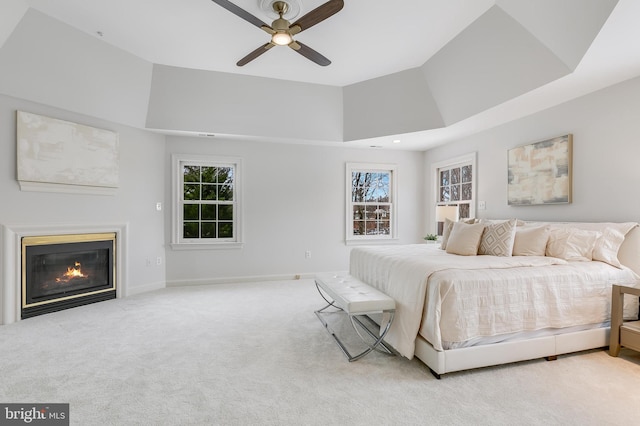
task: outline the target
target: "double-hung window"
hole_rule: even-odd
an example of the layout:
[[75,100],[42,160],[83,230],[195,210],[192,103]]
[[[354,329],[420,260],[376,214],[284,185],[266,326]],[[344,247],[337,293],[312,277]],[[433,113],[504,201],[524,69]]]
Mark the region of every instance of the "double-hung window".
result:
[[396,238],[396,206],[397,170],[396,165],[378,164],[348,163],[346,181],[347,202],[346,229],[346,243],[361,241],[390,240]]
[[432,167],[432,176],[434,177],[436,198],[435,207],[436,227],[440,235],[444,220],[439,213],[444,210],[438,208],[448,206],[455,214],[450,219],[455,220],[475,217],[476,181],[476,154],[470,154],[435,164]]
[[174,197],[173,234],[173,242],[175,246],[182,247],[217,248],[241,245],[241,198],[240,194],[241,172],[241,163],[240,159],[197,156],[174,155],[173,160]]

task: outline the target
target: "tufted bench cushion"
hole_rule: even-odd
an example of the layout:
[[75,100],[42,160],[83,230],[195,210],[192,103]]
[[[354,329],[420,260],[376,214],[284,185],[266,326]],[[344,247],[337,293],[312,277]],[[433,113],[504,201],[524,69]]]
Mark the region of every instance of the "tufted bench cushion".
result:
[[378,290],[348,275],[342,276],[338,276],[334,274],[319,274],[315,277],[317,285],[323,290],[334,300],[339,307],[349,314],[363,314],[373,312],[387,311],[395,309],[395,300]]

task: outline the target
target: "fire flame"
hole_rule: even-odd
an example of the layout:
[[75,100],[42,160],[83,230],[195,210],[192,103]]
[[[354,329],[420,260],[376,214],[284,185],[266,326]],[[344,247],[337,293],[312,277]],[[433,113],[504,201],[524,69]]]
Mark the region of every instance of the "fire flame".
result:
[[73,278],[86,278],[87,276],[82,273],[81,268],[81,263],[79,262],[75,262],[74,267],[69,267],[67,268],[67,272],[63,274],[60,278],[56,278],[56,281],[59,282],[63,281],[66,282]]

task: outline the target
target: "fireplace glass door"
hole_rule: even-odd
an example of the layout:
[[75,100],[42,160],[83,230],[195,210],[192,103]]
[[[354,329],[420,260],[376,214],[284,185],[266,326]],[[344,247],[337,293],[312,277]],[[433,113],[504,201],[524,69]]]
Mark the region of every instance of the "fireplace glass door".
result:
[[24,237],[22,243],[22,318],[108,299],[115,298],[116,283],[115,276],[115,233],[93,234],[63,235],[37,237]]

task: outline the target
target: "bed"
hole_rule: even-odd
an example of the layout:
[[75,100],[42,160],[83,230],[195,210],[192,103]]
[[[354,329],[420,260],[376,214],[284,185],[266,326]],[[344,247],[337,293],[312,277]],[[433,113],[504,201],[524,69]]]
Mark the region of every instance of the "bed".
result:
[[[640,287],[640,229],[637,223],[576,223],[526,222],[511,220],[465,224],[460,222],[446,224],[443,245],[427,244],[355,247],[350,253],[350,274],[396,299],[396,316],[385,340],[401,355],[411,359],[415,356],[425,363],[437,378],[446,373],[545,357],[551,360],[558,355],[608,346],[612,284]],[[638,299],[630,297],[625,300],[625,318],[638,318]]]

